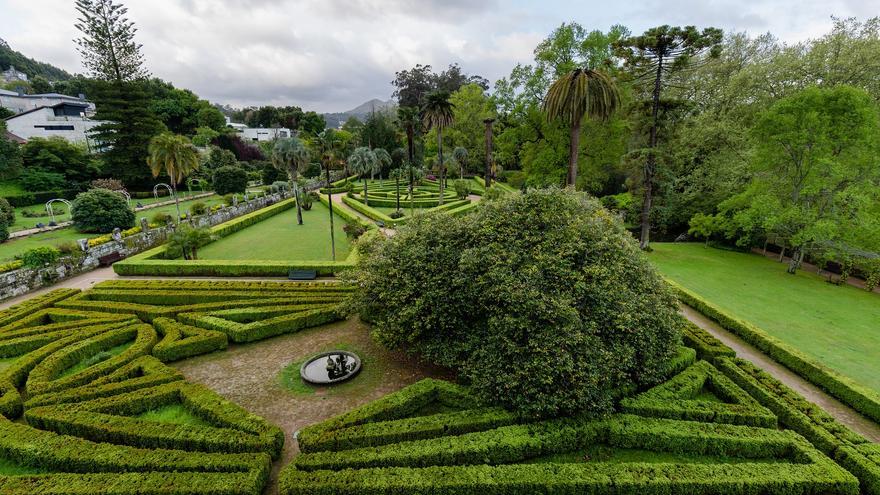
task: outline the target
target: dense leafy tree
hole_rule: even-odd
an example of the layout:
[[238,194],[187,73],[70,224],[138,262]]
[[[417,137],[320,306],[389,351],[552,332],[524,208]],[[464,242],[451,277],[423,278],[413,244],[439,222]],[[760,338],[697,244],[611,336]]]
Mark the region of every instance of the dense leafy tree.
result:
[[686,69],[700,54],[707,52],[716,58],[721,52],[722,31],[716,28],[706,28],[701,32],[693,26],[675,27],[664,25],[647,30],[644,34],[627,38],[617,43],[618,53],[623,57],[633,74],[639,79],[649,84],[651,104],[651,123],[645,159],[643,178],[643,203],[641,215],[641,224],[640,247],[648,250],[650,237],[650,219],[657,162],[657,155],[654,149],[657,147],[661,97],[664,85],[670,74]]
[[116,192],[104,189],[94,189],[80,194],[73,200],[71,213],[74,226],[79,232],[94,233],[110,233],[114,228],[126,229],[131,228],[135,222],[135,215],[123,195]]
[[395,128],[392,115],[384,111],[374,111],[367,115],[359,134],[359,144],[373,149],[380,148],[390,151],[396,148],[399,144],[398,134]]
[[238,135],[230,133],[222,133],[211,143],[221,148],[231,151],[239,161],[244,161],[265,160],[266,156],[259,147],[245,141]]
[[[97,172],[98,165],[90,156],[84,146],[72,143],[61,137],[53,137],[49,138],[33,138],[21,147],[21,157],[24,170],[32,174],[36,172],[55,174],[61,179],[61,188],[69,188],[88,182]],[[58,189],[58,184],[49,185],[40,185],[38,180],[29,179],[25,185],[28,190],[39,191]],[[63,185],[67,181],[67,187]]]
[[237,193],[242,194],[246,191],[248,183],[248,177],[247,173],[243,168],[236,166],[223,166],[216,169],[213,174],[212,181],[213,188],[216,193],[222,196]]
[[211,142],[219,136],[219,133],[213,129],[209,127],[199,127],[196,132],[192,139],[193,144],[200,147],[204,147],[208,146]]
[[149,152],[147,163],[154,179],[163,173],[168,176],[173,190],[178,220],[181,216],[176,184],[183,182],[187,177],[198,169],[200,164],[198,151],[186,137],[167,133],[163,133],[153,138],[149,145]]
[[395,78],[391,83],[396,87],[393,95],[398,101],[399,106],[404,106],[420,108],[425,104],[427,95],[432,92],[437,91],[452,93],[458,90],[463,86],[469,84],[476,84],[484,90],[489,88],[488,81],[479,76],[469,76],[463,73],[460,67],[456,64],[452,64],[444,71],[438,74],[433,72],[430,65],[417,64],[413,69],[395,72]]
[[[446,140],[453,146],[465,149],[467,154],[466,164],[480,165],[485,161],[484,120],[495,113],[494,107],[491,101],[485,94],[483,88],[475,84],[468,84],[451,94],[450,101],[454,107],[454,120],[452,125],[444,131]],[[432,136],[433,130],[426,138],[429,152],[435,151],[430,144],[436,140],[436,136]]]
[[303,114],[299,127],[302,131],[311,135],[316,135],[323,131],[326,127],[326,123],[323,116],[313,111],[308,111]]
[[5,122],[0,121],[0,178],[9,179],[17,176],[21,173],[22,161],[21,152],[19,144],[11,140],[7,136],[7,131]]
[[31,93],[36,94],[40,94],[51,93],[53,90],[52,84],[42,76],[35,76],[34,78],[30,79]]
[[383,236],[361,241],[359,267],[348,276],[358,289],[353,306],[374,325],[373,336],[386,347],[413,351],[432,362],[455,368],[482,398],[534,418],[567,414],[596,414],[611,411],[619,390],[648,385],[662,379],[662,370],[679,343],[679,319],[676,301],[623,226],[608,215],[598,202],[580,193],[556,190],[537,190],[488,202],[467,216],[424,215],[416,217],[389,239]]

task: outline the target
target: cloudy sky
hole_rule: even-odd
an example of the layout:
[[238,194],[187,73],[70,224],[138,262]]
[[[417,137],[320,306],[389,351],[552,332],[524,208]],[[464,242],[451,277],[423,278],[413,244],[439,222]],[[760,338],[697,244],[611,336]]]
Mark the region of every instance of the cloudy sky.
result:
[[[493,81],[507,74],[517,62],[530,62],[533,47],[561,22],[576,21],[588,28],[606,28],[618,22],[637,32],[658,24],[709,26],[757,34],[769,31],[783,40],[793,42],[821,35],[831,27],[830,16],[866,18],[878,14],[876,0],[643,0],[639,2],[578,0],[124,0],[137,27],[149,70],[158,77],[191,90],[212,101],[237,105],[292,104],[324,112],[344,111],[372,98],[389,99],[394,71],[425,62],[439,68],[457,61],[467,73],[477,73]],[[76,37],[74,0],[0,0],[0,36],[25,55],[57,65],[71,72],[83,71],[71,40]]]

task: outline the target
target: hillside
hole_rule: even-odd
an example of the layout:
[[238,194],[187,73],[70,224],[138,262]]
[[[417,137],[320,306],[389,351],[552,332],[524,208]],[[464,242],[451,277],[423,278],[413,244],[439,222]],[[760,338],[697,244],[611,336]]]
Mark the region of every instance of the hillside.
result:
[[28,75],[29,79],[39,75],[50,81],[67,80],[71,78],[71,74],[64,70],[53,65],[37,61],[31,58],[27,57],[21,53],[12,49],[7,42],[0,38],[0,70],[5,70],[12,66]]
[[374,98],[348,111],[336,113],[327,113],[323,114],[326,124],[328,128],[337,128],[349,118],[353,116],[363,121],[372,111],[382,111],[396,106],[396,103],[392,100],[385,101]]

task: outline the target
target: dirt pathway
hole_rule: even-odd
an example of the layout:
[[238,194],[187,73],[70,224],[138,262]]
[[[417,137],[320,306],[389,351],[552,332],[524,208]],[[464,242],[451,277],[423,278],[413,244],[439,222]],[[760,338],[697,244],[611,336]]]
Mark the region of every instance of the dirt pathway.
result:
[[[231,346],[228,350],[190,359],[173,364],[189,381],[202,384],[282,429],[285,434],[285,444],[281,460],[275,463],[267,494],[276,493],[278,472],[298,451],[293,435],[301,428],[337,415],[376,399],[428,376],[443,378],[451,378],[446,371],[420,363],[403,355],[387,351],[375,345],[369,334],[369,327],[355,318],[251,344]],[[283,386],[282,371],[293,363],[291,380],[300,383],[297,365],[314,354],[341,347],[356,353],[363,359],[363,371],[350,382],[330,388],[314,390],[301,385],[290,388]]]
[[839,401],[778,363],[735,335],[727,331],[689,306],[682,305],[682,312],[688,319],[717,338],[723,343],[734,350],[738,357],[748,360],[803,396],[811,402],[819,406],[840,422],[872,442],[880,442],[880,425],[863,416],[848,406]]

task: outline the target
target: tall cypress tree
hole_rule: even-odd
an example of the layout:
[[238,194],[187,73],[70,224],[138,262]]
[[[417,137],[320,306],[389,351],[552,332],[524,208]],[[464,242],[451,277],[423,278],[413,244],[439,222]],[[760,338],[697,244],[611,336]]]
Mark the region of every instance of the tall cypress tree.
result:
[[135,42],[134,37],[137,30],[132,22],[126,17],[127,8],[110,0],[76,0],[76,8],[80,15],[75,26],[83,35],[75,41],[83,58],[83,64],[97,81],[94,97],[97,109],[95,119],[105,121],[92,130],[92,136],[105,164],[104,172],[123,180],[127,185],[144,184],[150,180],[150,173],[145,161],[150,138],[164,131],[163,123],[149,109],[149,97],[144,88],[144,83],[149,74],[144,67],[141,45]]

